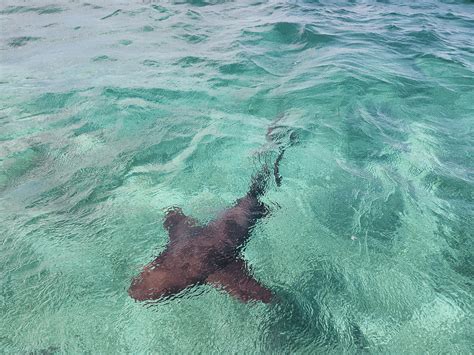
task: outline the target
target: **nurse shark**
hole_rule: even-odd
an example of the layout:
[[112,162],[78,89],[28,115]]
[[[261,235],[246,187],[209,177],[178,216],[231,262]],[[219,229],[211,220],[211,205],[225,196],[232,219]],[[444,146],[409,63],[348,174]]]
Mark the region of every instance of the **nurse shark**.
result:
[[[253,176],[247,193],[236,201],[233,206],[225,210],[216,219],[205,225],[200,225],[197,220],[184,214],[181,208],[173,207],[166,214],[164,220],[164,227],[169,235],[169,241],[165,250],[154,260],[143,268],[142,272],[134,278],[128,292],[131,297],[138,301],[157,300],[171,297],[197,285],[209,284],[226,291],[242,302],[257,301],[268,303],[274,298],[272,292],[253,277],[241,255],[242,250],[250,236],[253,228],[259,220],[268,214],[268,208],[259,200],[264,194],[273,175],[278,187],[282,181],[279,172],[279,165],[285,151],[285,147],[280,145],[276,159],[272,167],[267,163]],[[268,129],[267,138],[271,144],[275,136],[274,129],[278,126],[274,125]]]

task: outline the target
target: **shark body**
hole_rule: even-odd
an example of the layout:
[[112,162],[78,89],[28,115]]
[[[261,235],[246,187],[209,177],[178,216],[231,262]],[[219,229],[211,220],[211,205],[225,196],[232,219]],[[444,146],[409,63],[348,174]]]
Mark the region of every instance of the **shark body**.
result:
[[258,220],[266,215],[267,210],[264,204],[259,201],[257,189],[251,190],[245,196],[237,200],[234,206],[226,210],[216,219],[204,226],[199,225],[196,220],[183,214],[181,208],[174,208],[165,215],[164,226],[169,234],[169,242],[165,250],[153,261],[144,267],[143,271],[133,281],[129,291],[131,297],[139,301],[158,299],[174,295],[191,286],[207,283],[224,289],[233,296],[245,302],[252,300],[268,302],[272,299],[272,293],[251,276],[240,254],[242,248],[249,237],[252,229]]
[[[138,301],[152,300],[170,297],[196,285],[209,284],[224,290],[236,298],[244,302],[252,301],[270,302],[273,296],[271,291],[256,280],[250,273],[245,262],[241,257],[241,251],[249,237],[253,228],[258,221],[269,213],[266,207],[259,199],[264,194],[271,174],[267,163],[258,173],[254,175],[248,192],[231,207],[222,212],[218,218],[203,226],[191,217],[185,215],[181,209],[176,207],[168,211],[164,220],[164,226],[169,235],[169,242],[165,250],[154,260],[144,267],[143,271],[133,280],[128,292],[131,297]],[[280,147],[279,154],[273,166],[273,172],[277,185],[280,185],[279,165],[285,149]],[[272,128],[268,130],[267,138],[271,137]]]

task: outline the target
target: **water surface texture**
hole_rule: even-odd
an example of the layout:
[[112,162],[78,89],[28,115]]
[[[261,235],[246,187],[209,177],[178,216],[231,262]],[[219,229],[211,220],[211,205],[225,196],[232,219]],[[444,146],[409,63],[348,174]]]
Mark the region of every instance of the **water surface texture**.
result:
[[[0,6],[1,24],[0,59],[0,352],[42,353],[191,352],[280,352],[466,353],[473,352],[474,198],[474,6],[472,2],[409,1],[298,2],[259,1],[174,3],[167,1],[3,1]],[[126,294],[132,277],[166,247],[168,235],[161,225],[165,209],[175,205],[206,223],[244,194],[256,168],[255,153],[264,143],[268,124],[281,114],[285,125],[298,133],[298,143],[287,150],[281,165],[282,187],[272,186],[264,198],[272,213],[257,225],[243,253],[255,277],[276,293],[279,302],[245,304],[210,286],[199,286],[172,299],[150,305],[135,302]]]

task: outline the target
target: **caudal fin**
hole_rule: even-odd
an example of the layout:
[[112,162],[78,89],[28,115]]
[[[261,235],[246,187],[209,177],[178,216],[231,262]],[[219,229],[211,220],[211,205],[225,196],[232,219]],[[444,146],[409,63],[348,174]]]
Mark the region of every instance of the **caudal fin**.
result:
[[279,123],[285,117],[281,114],[269,127],[266,134],[267,144],[258,156],[259,162],[263,156],[265,161],[261,169],[257,173],[253,175],[251,184],[249,194],[256,197],[262,196],[265,192],[272,174],[269,167],[272,164],[268,161],[268,157],[271,157],[272,152],[279,151],[273,163],[273,175],[276,185],[280,188],[282,180],[282,177],[280,173],[280,165],[287,147],[291,146],[297,143],[297,134],[293,129]]

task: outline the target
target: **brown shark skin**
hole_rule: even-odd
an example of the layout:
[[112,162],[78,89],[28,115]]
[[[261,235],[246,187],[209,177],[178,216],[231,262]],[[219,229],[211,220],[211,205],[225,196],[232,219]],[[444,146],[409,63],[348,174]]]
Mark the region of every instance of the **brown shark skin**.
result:
[[259,201],[258,196],[262,193],[260,185],[255,181],[249,193],[237,201],[235,205],[222,213],[219,218],[204,226],[199,226],[195,220],[184,215],[180,208],[175,208],[167,213],[163,226],[168,230],[170,240],[165,251],[143,269],[140,275],[134,279],[128,292],[131,297],[138,301],[161,299],[178,294],[186,288],[196,285],[208,283],[223,289],[241,301],[246,302],[253,300],[267,303],[271,301],[272,295],[271,291],[261,285],[247,273],[245,264],[239,255],[256,222],[266,214],[266,207]]
[[[252,177],[249,191],[245,196],[237,200],[233,207],[226,210],[215,220],[204,226],[199,226],[196,220],[184,215],[180,208],[171,209],[165,217],[164,226],[169,234],[169,242],[166,249],[153,261],[144,267],[143,271],[133,280],[128,292],[131,297],[138,301],[161,299],[175,295],[192,286],[207,283],[223,289],[242,302],[257,301],[268,303],[273,299],[272,292],[261,284],[250,275],[244,262],[240,257],[240,253],[257,221],[267,215],[266,206],[258,199],[265,193],[271,174],[268,164],[265,164],[260,171]],[[296,135],[292,130],[276,131],[280,126],[279,122],[285,117],[281,115],[269,126],[266,137],[269,145],[278,147],[278,154],[273,165],[273,174],[276,185],[280,186],[282,178],[279,173],[279,166],[286,148],[296,142]],[[282,145],[280,140],[288,133],[289,145]]]

